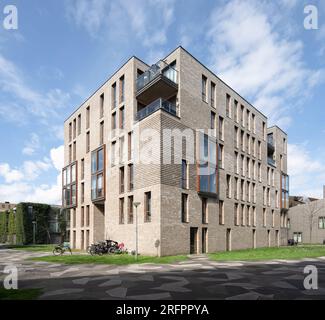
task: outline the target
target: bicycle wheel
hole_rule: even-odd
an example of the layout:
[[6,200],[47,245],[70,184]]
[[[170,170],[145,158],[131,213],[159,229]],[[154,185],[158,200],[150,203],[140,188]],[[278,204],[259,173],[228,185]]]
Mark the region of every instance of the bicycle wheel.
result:
[[63,252],[62,248],[58,247],[56,247],[53,251],[53,255],[58,256],[62,255],[63,253]]

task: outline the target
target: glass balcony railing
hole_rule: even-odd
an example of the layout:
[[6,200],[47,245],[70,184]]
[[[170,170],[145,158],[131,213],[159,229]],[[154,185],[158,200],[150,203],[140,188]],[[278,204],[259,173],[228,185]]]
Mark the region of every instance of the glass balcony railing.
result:
[[171,101],[164,100],[160,98],[153,102],[149,105],[138,111],[137,116],[137,120],[140,121],[145,118],[152,114],[158,110],[161,109],[175,116],[177,115],[176,105],[170,102]]
[[177,72],[173,67],[162,61],[161,61],[152,66],[145,72],[140,76],[137,78],[136,83],[137,92],[138,92],[142,89],[148,84],[155,79],[162,75],[169,80],[176,84],[177,84],[178,73]]

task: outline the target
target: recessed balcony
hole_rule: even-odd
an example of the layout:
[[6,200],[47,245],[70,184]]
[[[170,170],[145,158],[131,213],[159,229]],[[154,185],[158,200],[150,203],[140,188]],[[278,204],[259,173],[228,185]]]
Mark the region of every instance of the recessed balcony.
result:
[[140,121],[159,110],[163,110],[167,112],[172,115],[177,116],[177,111],[176,104],[170,101],[159,98],[150,104],[140,109],[137,113],[136,120]]
[[169,65],[163,61],[156,63],[140,76],[136,80],[136,99],[144,105],[147,105],[158,98],[161,98],[166,100],[173,96],[177,94],[178,88],[178,73],[173,66]]

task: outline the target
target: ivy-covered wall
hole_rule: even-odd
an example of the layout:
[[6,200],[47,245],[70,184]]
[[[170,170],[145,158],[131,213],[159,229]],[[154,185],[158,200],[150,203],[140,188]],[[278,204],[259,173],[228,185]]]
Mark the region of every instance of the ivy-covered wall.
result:
[[7,217],[8,213],[6,212],[0,212],[0,243],[3,243],[7,242],[7,238],[8,234],[7,230],[8,226],[7,225],[8,221]]
[[0,243],[8,242],[12,244],[33,244],[33,227],[35,224],[35,242],[38,244],[45,244],[50,242],[50,237],[49,222],[51,209],[51,205],[30,203],[21,203],[16,206],[16,213],[12,210],[9,212],[0,212]]

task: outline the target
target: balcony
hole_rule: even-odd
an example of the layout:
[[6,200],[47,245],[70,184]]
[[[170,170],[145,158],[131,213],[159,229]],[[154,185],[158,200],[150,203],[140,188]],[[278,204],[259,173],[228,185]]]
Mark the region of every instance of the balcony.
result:
[[154,65],[148,70],[143,74],[137,78],[136,83],[136,96],[138,101],[145,105],[147,105],[159,97],[166,99],[172,96],[177,94],[178,86],[178,72],[170,65],[162,61],[161,61]]
[[170,101],[164,100],[161,98],[159,98],[147,106],[139,110],[137,113],[136,120],[140,121],[159,110],[163,110],[175,116],[177,116],[177,114],[176,105]]

